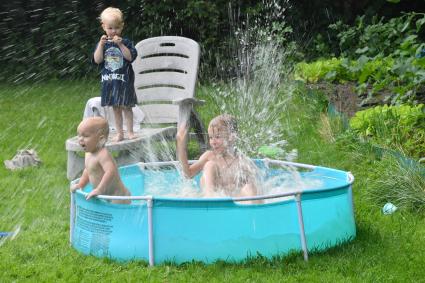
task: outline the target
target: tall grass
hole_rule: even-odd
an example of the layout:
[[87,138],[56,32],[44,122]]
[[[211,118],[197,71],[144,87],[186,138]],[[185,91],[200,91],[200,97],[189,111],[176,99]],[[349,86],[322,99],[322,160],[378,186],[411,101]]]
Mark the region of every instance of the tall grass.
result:
[[373,201],[380,204],[384,204],[386,202],[392,202],[398,207],[412,210],[418,212],[425,212],[425,166],[401,154],[385,153],[381,160],[372,168],[373,179],[368,186],[368,194]]
[[[292,100],[290,106],[281,116],[281,122],[291,146],[299,150],[298,161],[312,164],[323,165],[352,171],[356,178],[354,185],[354,196],[357,230],[357,237],[352,241],[326,251],[311,254],[309,262],[304,262],[301,254],[297,253],[284,257],[276,257],[270,260],[257,256],[240,263],[222,261],[209,265],[193,261],[182,265],[166,264],[149,268],[146,262],[134,262],[122,263],[80,254],[69,245],[69,183],[66,177],[66,163],[65,140],[75,134],[75,129],[79,122],[87,99],[98,94],[97,82],[54,82],[46,84],[11,87],[2,84],[0,92],[0,149],[1,160],[11,159],[19,148],[35,148],[43,162],[41,166],[12,172],[0,165],[0,231],[16,231],[15,237],[0,242],[0,282],[7,282],[167,282],[198,282],[206,280],[213,282],[391,282],[420,282],[425,276],[423,251],[425,244],[425,219],[422,214],[416,214],[401,210],[389,216],[382,215],[380,207],[367,198],[366,187],[374,161],[365,154],[351,150],[348,140],[342,146],[322,138],[317,126],[322,104],[313,93],[302,92]],[[208,104],[199,108],[203,120],[208,121],[220,109],[211,109]],[[211,99],[206,93],[213,90],[206,86],[200,86],[200,98]]]

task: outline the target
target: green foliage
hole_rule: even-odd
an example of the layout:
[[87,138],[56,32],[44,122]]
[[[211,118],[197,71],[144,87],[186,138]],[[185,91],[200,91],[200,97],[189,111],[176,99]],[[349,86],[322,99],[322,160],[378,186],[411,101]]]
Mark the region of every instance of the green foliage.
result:
[[399,17],[393,18],[386,21],[384,18],[372,17],[370,24],[365,20],[365,16],[358,17],[355,22],[354,26],[350,26],[339,21],[329,26],[330,30],[337,32],[337,37],[339,41],[339,45],[341,52],[340,56],[354,59],[361,55],[372,57],[379,55],[384,57],[390,55],[398,49],[403,43],[407,37],[417,34],[421,29],[424,23],[425,18],[425,14],[409,13]]
[[415,106],[404,105],[398,106],[380,106],[357,112],[354,117],[350,119],[350,125],[354,132],[364,139],[372,143],[386,148],[399,150],[400,148],[410,156],[418,158],[425,156],[425,108],[423,104]]
[[393,59],[389,58],[376,58],[372,60],[366,56],[362,56],[357,60],[350,60],[346,58],[334,58],[327,60],[320,60],[310,63],[301,62],[296,65],[295,70],[295,79],[311,83],[316,83],[322,80],[341,83],[348,81],[358,82],[360,87],[363,84],[379,82],[381,81],[392,67],[393,63]]
[[[416,33],[420,31],[425,21],[425,15],[416,20],[416,25],[412,24],[413,19],[418,17],[418,14],[406,14],[404,17],[390,20],[389,24],[385,24],[381,21],[370,29],[359,24],[358,27],[359,31],[352,28],[340,33],[341,48],[346,48],[345,56],[338,59],[334,58],[330,60],[319,60],[310,64],[302,63],[298,64],[296,76],[305,81],[314,83],[321,80],[336,82],[353,81],[357,83],[357,91],[359,95],[367,93],[369,97],[385,89],[392,93],[385,99],[392,104],[397,104],[405,102],[417,102],[416,94],[424,90],[425,80],[425,59],[423,55],[425,44],[420,42]],[[349,47],[355,45],[349,38],[353,40],[363,34],[363,39],[351,51]],[[387,35],[380,39],[380,34],[393,33],[394,42],[387,41]],[[395,35],[393,29],[396,25],[400,31]],[[402,38],[398,36],[403,33],[407,35]]]
[[91,63],[93,51],[102,33],[98,17],[102,10],[110,5],[119,8],[123,11],[125,23],[123,35],[136,43],[148,37],[171,35],[190,37],[201,44],[201,75],[206,77],[214,72],[225,72],[234,54],[228,53],[235,38],[234,30],[238,25],[246,27],[250,25],[265,36],[277,41],[281,44],[290,44],[289,36],[293,30],[285,23],[283,12],[286,8],[284,0],[278,9],[272,4],[262,5],[256,1],[221,0],[213,1],[194,0],[182,1],[173,0],[151,1],[132,0],[128,1],[30,1],[15,0],[17,1],[3,1],[0,5],[4,20],[0,22],[2,54],[0,62],[5,67],[0,70],[0,81],[7,81],[11,83],[20,83],[28,80],[37,81],[54,78],[67,79],[86,77],[96,78],[98,71],[97,66]]
[[330,26],[331,29],[338,31],[339,46],[342,51],[340,59],[320,60],[307,64],[301,62],[297,68],[297,77],[308,82],[316,82],[322,80],[337,82],[352,81],[357,83],[357,91],[359,95],[364,94],[368,95],[367,99],[381,91],[385,91],[391,94],[385,99],[392,104],[398,104],[406,102],[417,103],[417,92],[423,92],[425,87],[425,58],[424,54],[425,44],[419,39],[418,34],[422,31],[425,20],[425,14],[410,13],[386,22],[382,19],[373,18],[371,25],[366,23],[363,16],[358,18],[355,26],[350,27],[340,21]]
[[331,80],[331,81],[335,80],[337,75],[337,71],[341,65],[341,60],[335,58],[327,60],[320,60],[310,63],[303,62],[299,63],[295,66],[294,75],[295,79],[310,83],[316,83],[320,80],[324,79],[325,80]]
[[425,167],[419,163],[412,160],[402,154],[386,153],[379,162],[376,162],[372,168],[371,177],[366,190],[368,197],[373,201],[381,205],[387,202],[391,202],[400,208],[410,210],[416,212],[421,212],[425,211]]

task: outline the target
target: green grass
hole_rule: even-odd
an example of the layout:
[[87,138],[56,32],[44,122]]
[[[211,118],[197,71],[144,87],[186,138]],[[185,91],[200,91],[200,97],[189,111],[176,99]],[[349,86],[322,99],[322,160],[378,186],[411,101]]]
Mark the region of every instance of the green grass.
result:
[[[69,245],[69,183],[66,177],[66,161],[65,140],[74,135],[87,99],[98,94],[97,82],[53,82],[44,84],[13,87],[2,85],[0,92],[0,149],[1,160],[10,159],[15,155],[17,149],[35,148],[43,162],[40,167],[11,172],[0,166],[0,231],[20,230],[14,239],[0,243],[0,282],[57,282],[111,282],[202,282],[206,280],[214,282],[419,282],[425,278],[425,258],[423,254],[425,243],[425,219],[423,214],[415,214],[402,209],[391,215],[382,215],[379,205],[366,198],[365,190],[371,177],[369,173],[375,162],[365,154],[350,149],[349,145],[329,142],[320,133],[319,112],[320,106],[311,94],[295,98],[289,110],[282,114],[282,124],[289,125],[286,132],[290,145],[299,150],[299,157],[297,161],[352,171],[355,176],[354,195],[357,237],[352,241],[323,252],[310,254],[309,262],[304,262],[300,253],[268,260],[258,256],[241,263],[218,262],[210,265],[195,262],[179,265],[169,264],[148,268],[146,262],[119,263],[80,254]],[[199,109],[206,123],[218,110],[204,105]],[[200,96],[212,103],[206,86],[200,88]]]

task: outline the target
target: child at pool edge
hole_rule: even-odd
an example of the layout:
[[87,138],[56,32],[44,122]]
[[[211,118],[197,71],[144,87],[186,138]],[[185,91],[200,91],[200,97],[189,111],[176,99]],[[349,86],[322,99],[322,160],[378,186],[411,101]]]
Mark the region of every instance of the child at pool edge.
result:
[[108,7],[99,16],[102,28],[106,34],[102,35],[98,43],[93,56],[94,62],[101,65],[101,106],[112,106],[113,108],[117,134],[112,141],[118,142],[124,139],[123,122],[123,113],[125,117],[129,140],[136,138],[133,129],[133,115],[132,108],[137,102],[137,98],[134,86],[134,72],[131,63],[137,58],[137,51],[134,46],[133,42],[126,38],[120,37],[124,26],[123,15],[118,8]]
[[[188,122],[182,124],[179,128],[176,137],[176,141],[177,155],[182,167],[185,176],[191,178],[201,171],[203,172],[200,182],[205,197],[214,197],[220,189],[227,195],[233,197],[247,197],[257,195],[255,164],[250,160],[244,156],[235,148],[235,144],[237,136],[237,124],[236,120],[232,115],[224,114],[216,117],[211,120],[208,127],[208,133],[211,150],[204,152],[196,162],[189,166],[187,152]],[[245,201],[245,203],[263,203],[260,201]]]
[[[83,120],[79,125],[77,129],[78,135],[78,142],[85,152],[85,168],[79,182],[71,187],[71,191],[74,192],[78,189],[84,188],[89,181],[93,186],[93,190],[87,195],[86,199],[88,200],[94,196],[99,195],[126,196],[131,196],[130,192],[125,187],[119,175],[117,167],[115,162],[111,155],[105,147],[106,140],[108,139],[109,130],[109,126],[106,120],[101,117],[91,117]],[[129,204],[131,200],[113,200],[112,203]]]

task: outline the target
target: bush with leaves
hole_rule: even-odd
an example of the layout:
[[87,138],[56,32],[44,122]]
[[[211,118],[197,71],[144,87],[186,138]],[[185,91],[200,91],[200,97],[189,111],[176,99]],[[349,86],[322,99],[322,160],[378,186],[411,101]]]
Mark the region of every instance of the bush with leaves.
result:
[[352,81],[358,83],[356,88],[358,95],[367,94],[366,100],[383,90],[389,93],[384,102],[395,104],[408,102],[413,104],[418,103],[417,94],[425,91],[425,44],[420,41],[418,35],[422,30],[425,23],[425,14],[411,13],[385,22],[381,19],[375,23],[366,26],[361,16],[356,26],[349,27],[339,22],[332,27],[336,29],[342,29],[338,35],[343,53],[339,59],[321,60],[310,63],[300,63],[296,69],[296,77],[305,81],[314,83],[321,80],[336,82]]
[[423,104],[415,106],[404,105],[398,106],[379,106],[358,112],[350,120],[350,127],[359,137],[380,147],[397,150],[402,150],[409,156],[417,158],[425,157],[425,108]]
[[425,22],[425,15],[422,13],[406,13],[400,17],[392,18],[387,21],[382,17],[378,18],[377,16],[372,17],[370,22],[366,21],[364,16],[357,17],[354,26],[350,26],[339,21],[329,26],[330,30],[337,33],[337,37],[339,41],[339,45],[341,52],[340,56],[348,58],[355,59],[362,55],[373,57],[379,55],[383,57],[389,56],[394,53],[407,37],[418,34],[421,30]]

